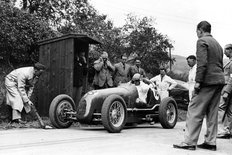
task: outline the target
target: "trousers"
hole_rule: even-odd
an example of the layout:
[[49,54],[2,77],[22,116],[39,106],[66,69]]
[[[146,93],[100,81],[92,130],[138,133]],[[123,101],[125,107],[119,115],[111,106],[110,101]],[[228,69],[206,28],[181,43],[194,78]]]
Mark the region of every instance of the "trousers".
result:
[[217,123],[218,115],[218,108],[222,86],[223,85],[214,85],[212,86],[206,86],[202,87],[197,95],[193,97],[189,104],[187,113],[185,139],[185,143],[189,144],[190,145],[196,145],[198,141],[202,126],[204,117],[206,116],[206,124],[207,128],[205,136],[205,143],[212,145],[216,145],[217,128],[218,122]]

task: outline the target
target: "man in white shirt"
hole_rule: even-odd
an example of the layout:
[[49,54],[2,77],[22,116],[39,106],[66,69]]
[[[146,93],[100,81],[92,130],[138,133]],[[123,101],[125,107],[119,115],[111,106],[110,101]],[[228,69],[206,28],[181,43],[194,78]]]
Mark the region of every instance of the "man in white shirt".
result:
[[167,97],[169,97],[169,91],[174,88],[177,84],[177,82],[170,77],[166,75],[166,69],[167,68],[163,67],[158,68],[160,69],[160,74],[156,76],[151,79],[150,80],[150,81],[155,83],[157,86],[158,92],[160,96],[161,100]]
[[150,87],[149,85],[144,83],[141,79],[141,75],[138,73],[136,73],[132,78],[133,85],[134,83],[136,87],[138,92],[138,98],[136,99],[136,103],[139,104],[144,104],[144,105],[146,104],[147,94]]
[[188,78],[189,92],[189,101],[192,99],[194,91],[195,80],[196,74],[196,65],[197,67],[196,62],[196,57],[193,55],[191,55],[186,58],[187,62],[190,67]]

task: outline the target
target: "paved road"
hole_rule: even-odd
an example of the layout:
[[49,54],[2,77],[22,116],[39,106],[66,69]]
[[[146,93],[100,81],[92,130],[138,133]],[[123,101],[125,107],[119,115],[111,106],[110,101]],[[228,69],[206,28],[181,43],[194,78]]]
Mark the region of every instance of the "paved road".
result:
[[[27,129],[5,130],[0,131],[0,155],[15,155],[13,154],[22,155],[64,155],[68,154],[83,155],[112,155],[110,154],[117,155],[156,155],[232,155],[232,140],[218,140],[218,150],[217,152],[199,149],[192,151],[180,150],[172,148],[172,144],[180,142],[183,138],[184,121],[176,125],[175,129],[163,129],[160,124],[150,125],[140,125],[135,128],[128,128],[117,134],[110,134],[101,127],[74,127],[67,129],[52,129],[48,130],[38,129]],[[201,134],[200,144],[203,140]]]

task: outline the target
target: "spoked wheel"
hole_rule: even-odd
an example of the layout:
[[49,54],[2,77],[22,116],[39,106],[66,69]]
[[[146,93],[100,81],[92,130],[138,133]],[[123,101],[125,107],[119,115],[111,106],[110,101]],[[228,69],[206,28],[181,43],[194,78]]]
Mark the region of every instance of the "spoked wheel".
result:
[[178,115],[177,109],[177,105],[174,99],[170,97],[166,97],[168,98],[165,98],[161,101],[159,109],[159,120],[163,128],[170,129],[175,127],[177,121]]
[[54,127],[59,128],[69,128],[67,127],[71,126],[72,122],[68,121],[66,115],[67,117],[66,112],[70,111],[74,111],[74,106],[75,108],[74,102],[71,97],[67,96],[69,95],[61,94],[63,95],[57,95],[59,96],[55,97],[51,103],[49,110],[49,117],[51,122]]
[[125,124],[127,115],[126,106],[124,101],[123,98],[117,95],[110,95],[110,96],[106,98],[102,106],[102,112],[101,110],[102,116],[102,121],[103,125],[107,130],[108,132],[113,133],[117,133],[121,131]]

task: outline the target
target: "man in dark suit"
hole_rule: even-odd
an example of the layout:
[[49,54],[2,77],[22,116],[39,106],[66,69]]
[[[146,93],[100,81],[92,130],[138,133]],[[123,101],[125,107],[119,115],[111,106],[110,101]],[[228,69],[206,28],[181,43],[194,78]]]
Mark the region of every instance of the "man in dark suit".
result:
[[129,81],[129,74],[128,76],[130,66],[126,63],[127,59],[127,56],[126,55],[122,55],[121,57],[121,61],[120,62],[115,64],[114,67],[115,67],[114,76],[114,85],[117,86],[121,83],[125,83]]
[[78,104],[81,98],[82,94],[83,83],[84,78],[87,74],[87,63],[86,59],[85,54],[84,52],[81,52],[77,54],[76,55],[74,59],[74,69],[73,86],[73,97],[76,104],[76,109],[78,106]]
[[[198,148],[206,149],[216,151],[216,144],[218,111],[218,106],[220,98],[221,91],[223,86],[225,82],[223,71],[223,52],[222,48],[216,40],[212,37],[211,32],[211,25],[206,21],[201,21],[197,26],[197,36],[198,36],[196,56],[197,58],[197,68],[196,75],[195,79],[196,83],[194,87],[195,94],[189,104],[188,109],[186,123],[185,137],[184,142],[178,144],[174,144],[173,147],[181,149],[196,150],[196,144]],[[202,126],[203,120],[206,115],[206,124],[207,128],[204,143],[197,145],[198,140]]]
[[146,74],[143,68],[141,68],[141,61],[138,59],[136,59],[135,62],[135,64],[129,68],[129,75],[131,80],[132,78],[134,75],[134,74],[139,73],[142,77],[146,77]]

